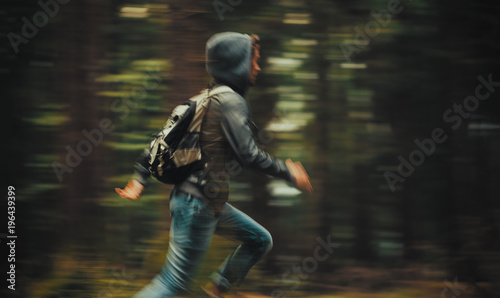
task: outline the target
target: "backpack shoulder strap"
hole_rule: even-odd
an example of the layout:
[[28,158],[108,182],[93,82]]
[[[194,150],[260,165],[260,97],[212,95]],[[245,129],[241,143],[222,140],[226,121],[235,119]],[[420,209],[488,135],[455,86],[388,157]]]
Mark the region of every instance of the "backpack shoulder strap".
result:
[[213,96],[221,93],[228,92],[235,92],[231,88],[225,85],[217,87],[213,89],[205,89],[197,96],[190,99],[197,102],[195,114],[191,123],[189,127],[189,132],[200,132],[201,128],[201,124],[204,116],[208,107],[208,104]]

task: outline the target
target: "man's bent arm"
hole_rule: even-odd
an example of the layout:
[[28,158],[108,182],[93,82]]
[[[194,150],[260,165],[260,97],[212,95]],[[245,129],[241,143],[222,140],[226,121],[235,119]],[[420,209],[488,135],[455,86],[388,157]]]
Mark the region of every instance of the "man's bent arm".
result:
[[284,179],[290,182],[292,181],[291,174],[283,161],[272,156],[258,147],[254,139],[249,123],[249,114],[248,107],[245,100],[239,96],[236,98],[231,98],[223,102],[222,107],[222,125],[223,131],[231,147],[234,154],[239,162],[244,166],[260,170],[267,174]]

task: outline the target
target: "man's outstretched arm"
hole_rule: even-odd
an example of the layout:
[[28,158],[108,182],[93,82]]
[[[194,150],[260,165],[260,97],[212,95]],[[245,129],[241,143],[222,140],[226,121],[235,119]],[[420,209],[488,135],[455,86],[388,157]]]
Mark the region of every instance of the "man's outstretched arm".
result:
[[148,179],[151,175],[148,169],[149,149],[145,149],[141,154],[134,165],[134,173],[133,175],[124,189],[116,188],[115,187],[115,191],[123,198],[134,200],[138,200],[143,191]]

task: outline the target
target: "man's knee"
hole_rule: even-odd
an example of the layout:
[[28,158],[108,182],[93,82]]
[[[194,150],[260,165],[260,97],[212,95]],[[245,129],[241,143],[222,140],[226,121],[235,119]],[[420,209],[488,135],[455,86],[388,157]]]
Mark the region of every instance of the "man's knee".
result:
[[272,249],[273,245],[273,241],[272,237],[270,233],[266,231],[266,232],[261,234],[259,237],[259,242],[258,246],[260,250],[261,250],[265,253],[269,252]]

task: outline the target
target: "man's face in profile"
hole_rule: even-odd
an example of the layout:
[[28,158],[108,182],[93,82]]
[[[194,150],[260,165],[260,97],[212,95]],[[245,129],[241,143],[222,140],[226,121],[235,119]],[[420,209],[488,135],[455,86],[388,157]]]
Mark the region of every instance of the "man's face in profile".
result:
[[252,85],[255,84],[258,73],[262,70],[261,69],[259,65],[260,54],[260,50],[258,48],[254,48],[251,62],[250,71],[250,76],[249,80]]

